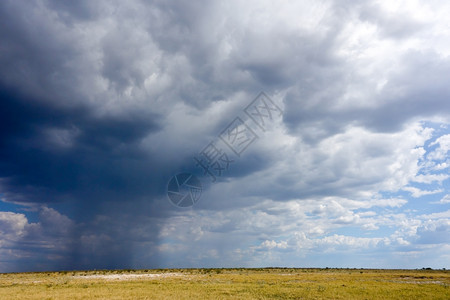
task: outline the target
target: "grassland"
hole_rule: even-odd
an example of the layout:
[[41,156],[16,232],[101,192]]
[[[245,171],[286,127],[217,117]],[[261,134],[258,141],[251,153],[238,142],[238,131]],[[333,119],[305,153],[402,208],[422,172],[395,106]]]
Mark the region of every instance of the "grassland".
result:
[[450,271],[440,270],[380,270],[358,269],[311,269],[266,268],[262,269],[183,269],[161,270],[126,270],[20,273],[0,274],[0,299],[450,299]]

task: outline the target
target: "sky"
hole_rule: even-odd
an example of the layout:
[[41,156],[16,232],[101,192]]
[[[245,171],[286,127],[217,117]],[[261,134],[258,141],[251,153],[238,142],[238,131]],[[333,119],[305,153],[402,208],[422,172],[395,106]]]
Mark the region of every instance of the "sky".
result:
[[[434,0],[390,1],[195,1],[57,1],[49,0],[21,1],[5,0],[0,2],[0,272],[84,269],[234,267],[450,268],[450,25],[450,2]],[[169,197],[186,173],[192,178],[195,205],[174,205]],[[188,187],[179,183],[178,194],[188,193]]]

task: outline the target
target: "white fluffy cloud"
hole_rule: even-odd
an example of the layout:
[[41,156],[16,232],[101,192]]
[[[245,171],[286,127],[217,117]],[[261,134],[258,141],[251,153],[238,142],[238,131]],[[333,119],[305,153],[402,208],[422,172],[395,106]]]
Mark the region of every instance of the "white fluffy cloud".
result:
[[51,208],[45,207],[41,207],[38,212],[40,217],[40,222],[36,223],[30,222],[24,214],[11,212],[0,212],[0,253],[2,257],[0,264],[0,268],[4,271],[22,271],[30,269],[27,263],[35,268],[45,264],[50,268],[58,265],[60,261],[64,261],[64,256],[71,251],[69,244],[74,227],[73,221]]
[[445,195],[443,198],[441,198],[439,202],[433,202],[435,203],[442,204],[446,204],[450,203],[450,194]]
[[448,153],[450,150],[450,135],[443,135],[430,145],[431,146],[437,145],[437,147],[434,151],[429,154],[429,158],[435,160],[444,160],[448,159]]
[[25,227],[28,223],[26,217],[22,214],[18,214],[10,212],[0,212],[0,224],[1,222],[0,231],[3,242],[7,240],[15,239],[15,238],[23,236],[25,231]]

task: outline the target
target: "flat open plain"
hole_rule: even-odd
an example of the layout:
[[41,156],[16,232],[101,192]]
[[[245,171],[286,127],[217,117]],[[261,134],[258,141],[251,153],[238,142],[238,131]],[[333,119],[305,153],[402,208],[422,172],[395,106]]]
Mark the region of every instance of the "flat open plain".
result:
[[180,269],[148,270],[112,270],[18,273],[0,274],[0,299],[450,299],[450,271],[440,270],[387,270],[365,269],[309,269],[275,268],[252,269],[238,268],[236,269]]

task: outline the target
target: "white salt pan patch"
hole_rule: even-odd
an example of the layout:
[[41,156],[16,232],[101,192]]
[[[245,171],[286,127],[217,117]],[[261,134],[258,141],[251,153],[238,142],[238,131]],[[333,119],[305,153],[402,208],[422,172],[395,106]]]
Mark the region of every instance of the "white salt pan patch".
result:
[[152,279],[163,278],[174,277],[183,276],[183,274],[179,273],[160,273],[158,274],[107,274],[101,275],[103,274],[97,274],[81,276],[73,276],[74,278],[87,279],[95,279],[116,280],[123,280],[144,279]]

